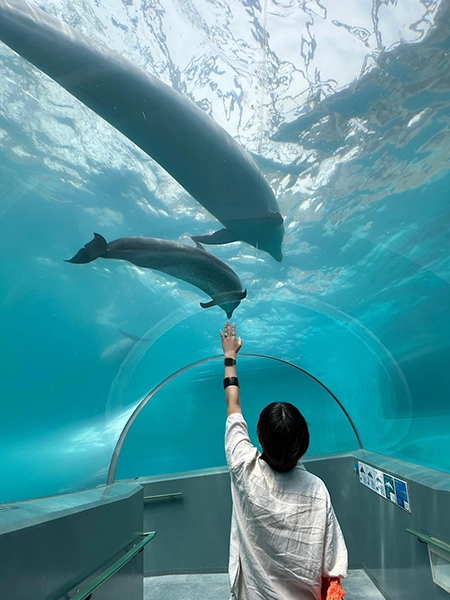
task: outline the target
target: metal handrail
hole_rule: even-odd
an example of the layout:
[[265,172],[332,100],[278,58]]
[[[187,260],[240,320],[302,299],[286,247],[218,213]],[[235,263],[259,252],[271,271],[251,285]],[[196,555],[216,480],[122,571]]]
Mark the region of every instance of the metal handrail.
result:
[[143,497],[144,502],[148,501],[166,499],[174,499],[183,496],[183,492],[175,492],[173,493],[169,493],[156,495],[146,496]]
[[439,548],[449,553],[450,553],[450,544],[443,540],[437,538],[431,535],[423,533],[414,529],[406,528],[407,532],[415,536],[422,542]]
[[99,575],[89,584],[85,587],[77,591],[69,600],[86,600],[99,587],[116,573],[124,566],[138,553],[155,537],[156,532],[146,532],[142,534],[143,539],[137,542],[133,547],[107,569]]

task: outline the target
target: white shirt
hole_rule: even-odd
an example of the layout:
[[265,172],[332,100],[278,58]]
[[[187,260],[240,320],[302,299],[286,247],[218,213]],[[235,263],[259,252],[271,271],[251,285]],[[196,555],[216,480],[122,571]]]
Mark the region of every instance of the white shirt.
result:
[[321,577],[347,577],[347,550],[341,530],[333,509],[328,491],[322,480],[307,471],[301,462],[289,473],[278,473],[268,466],[257,449],[250,442],[247,425],[241,413],[235,413],[227,417],[225,443],[227,461],[230,473],[233,505],[230,545],[229,570],[231,590],[239,600],[320,600]]

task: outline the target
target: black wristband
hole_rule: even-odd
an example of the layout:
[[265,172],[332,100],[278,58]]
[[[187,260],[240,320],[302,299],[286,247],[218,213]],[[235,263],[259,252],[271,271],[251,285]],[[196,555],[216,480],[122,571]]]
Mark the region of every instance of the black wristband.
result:
[[236,365],[236,361],[235,359],[226,357],[224,360],[224,365],[227,366],[234,366]]
[[226,377],[225,379],[224,377],[223,383],[224,389],[231,385],[239,387],[239,382],[237,377]]

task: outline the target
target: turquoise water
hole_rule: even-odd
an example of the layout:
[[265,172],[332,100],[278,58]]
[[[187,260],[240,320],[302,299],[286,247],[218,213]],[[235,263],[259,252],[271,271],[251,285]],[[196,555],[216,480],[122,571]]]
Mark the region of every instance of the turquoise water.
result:
[[[195,102],[250,152],[275,194],[286,227],[281,264],[244,242],[204,247],[235,270],[248,294],[233,314],[246,352],[280,358],[304,369],[328,387],[346,410],[365,449],[450,473],[450,342],[449,164],[450,82],[449,5],[408,1],[395,5],[368,4],[355,14],[353,2],[343,2],[338,15],[331,2],[303,7],[296,3],[212,3],[197,1],[187,5],[170,2],[152,5],[46,2],[43,6],[60,20],[121,53]],[[8,47],[0,43],[0,317],[2,334],[0,400],[1,404],[0,503],[86,488],[105,483],[113,450],[125,423],[142,398],[165,378],[192,363],[221,353],[218,332],[227,317],[219,307],[200,308],[210,297],[184,281],[121,261],[98,260],[85,266],[65,263],[98,231],[109,241],[126,236],[148,236],[192,244],[191,238],[223,227],[148,155]],[[117,471],[118,479],[224,466],[222,442],[225,415],[220,362],[212,361],[184,372],[159,391],[140,414],[124,444]],[[309,456],[357,449],[359,445],[351,424],[335,400],[306,374],[268,359],[244,357],[238,362],[244,411],[253,436],[259,411],[276,398],[295,403],[307,415],[312,439]]]

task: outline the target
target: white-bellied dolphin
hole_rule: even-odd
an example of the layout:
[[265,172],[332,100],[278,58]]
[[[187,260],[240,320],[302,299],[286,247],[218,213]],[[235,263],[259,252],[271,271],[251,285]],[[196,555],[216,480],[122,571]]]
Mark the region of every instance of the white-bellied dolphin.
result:
[[273,191],[252,159],[231,136],[208,115],[187,98],[117,53],[96,44],[87,37],[37,7],[30,6],[25,0],[0,0],[0,40],[53,79],[126,136],[156,161],[180,183],[190,194],[226,227],[212,234],[193,238],[203,243],[220,244],[241,240],[269,253],[278,261],[282,260],[283,221]]
[[180,243],[155,238],[137,237],[130,237],[120,238],[109,243],[99,233],[94,233],[94,238],[66,262],[81,264],[89,263],[98,258],[126,260],[140,267],[154,269],[190,283],[205,292],[213,299],[209,302],[199,304],[205,309],[216,305],[221,307],[230,319],[242,299],[246,297],[247,291],[242,289],[241,281],[235,272],[227,265],[219,259],[205,251],[198,242],[196,248]]

